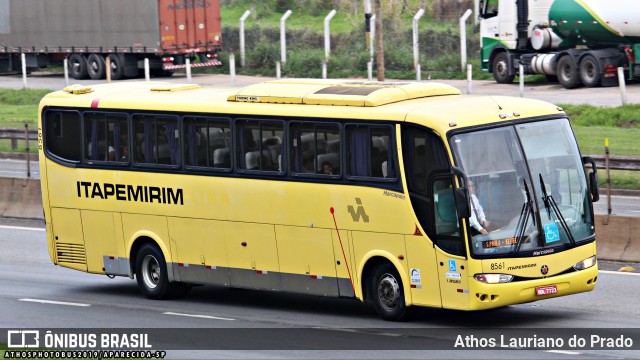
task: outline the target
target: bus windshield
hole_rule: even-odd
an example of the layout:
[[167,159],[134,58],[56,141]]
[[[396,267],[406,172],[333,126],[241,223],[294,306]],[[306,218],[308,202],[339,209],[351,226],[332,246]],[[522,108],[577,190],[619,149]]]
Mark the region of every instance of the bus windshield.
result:
[[525,123],[454,135],[451,139],[457,163],[467,173],[470,204],[469,231],[471,238],[470,248],[473,255],[486,256],[542,255],[558,251],[561,246],[569,246],[591,239],[594,234],[592,211],[587,183],[577,144],[567,119],[551,120]]

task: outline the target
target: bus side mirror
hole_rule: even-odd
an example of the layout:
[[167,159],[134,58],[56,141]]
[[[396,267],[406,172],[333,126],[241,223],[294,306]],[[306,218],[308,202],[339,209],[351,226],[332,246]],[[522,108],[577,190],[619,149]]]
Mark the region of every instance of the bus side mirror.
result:
[[597,173],[597,169],[594,158],[589,157],[583,157],[582,160],[583,164],[590,163],[592,170],[589,174],[589,188],[593,203],[599,201],[599,185]]
[[465,188],[455,188],[455,199],[457,214],[460,219],[467,218],[470,216],[469,199],[468,194],[468,190]]

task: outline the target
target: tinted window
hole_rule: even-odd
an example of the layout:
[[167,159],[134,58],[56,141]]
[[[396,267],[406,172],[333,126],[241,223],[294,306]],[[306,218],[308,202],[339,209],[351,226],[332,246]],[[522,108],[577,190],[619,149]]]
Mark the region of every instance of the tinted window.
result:
[[135,138],[135,160],[139,163],[173,165],[178,165],[180,157],[179,134],[176,117],[167,116],[144,115],[133,115]]
[[184,117],[184,128],[186,163],[189,166],[211,167],[227,169],[231,169],[231,136],[230,123],[228,119],[218,119],[195,117]]
[[291,168],[293,172],[303,174],[339,175],[341,167],[340,154],[340,127],[336,124],[295,123],[291,125]]
[[283,124],[280,122],[256,121],[252,120],[242,120],[237,122],[238,160],[239,168],[245,170],[270,171],[282,172],[282,158],[283,154],[282,149],[283,145],[282,140],[284,133],[283,128]]
[[84,143],[86,147],[85,152],[86,160],[89,161],[129,162],[129,144],[127,115],[123,114],[113,114],[92,112],[88,112],[84,114]]
[[81,129],[80,116],[78,112],[62,111],[46,111],[44,122],[45,134],[45,144],[48,151],[52,154],[64,159],[74,161],[80,161],[81,157]]
[[395,159],[392,132],[393,127],[374,127],[366,126],[352,125],[347,127],[348,155],[348,174],[351,176],[381,178],[396,178],[394,163]]

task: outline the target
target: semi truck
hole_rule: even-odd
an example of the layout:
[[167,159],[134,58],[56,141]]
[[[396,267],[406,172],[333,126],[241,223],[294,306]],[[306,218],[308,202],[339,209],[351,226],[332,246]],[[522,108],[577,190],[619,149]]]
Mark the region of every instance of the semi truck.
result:
[[111,79],[117,79],[140,76],[144,71],[146,58],[152,75],[170,75],[174,70],[184,68],[188,60],[198,67],[219,66],[218,54],[222,47],[220,5],[221,0],[0,0],[0,73],[14,73],[21,70],[23,54],[27,71],[35,71],[67,59],[69,72],[74,79],[103,79],[106,75],[106,64],[110,64]]
[[479,12],[481,39],[481,70],[491,72],[498,83],[512,83],[522,64],[525,74],[543,74],[550,80],[557,81],[566,88],[605,86],[618,85],[617,67],[622,67],[625,80],[638,80],[640,76],[640,7],[637,0],[480,0]]

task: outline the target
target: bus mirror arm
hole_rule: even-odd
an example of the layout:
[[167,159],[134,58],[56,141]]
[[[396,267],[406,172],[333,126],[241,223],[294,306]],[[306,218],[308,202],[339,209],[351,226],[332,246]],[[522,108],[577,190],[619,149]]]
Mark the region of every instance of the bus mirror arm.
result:
[[589,174],[589,188],[592,198],[592,202],[597,202],[599,199],[599,186],[597,173],[597,169],[595,161],[592,157],[584,156],[586,157],[582,157],[582,161],[585,166],[588,162],[591,166],[592,170]]
[[461,187],[455,188],[454,192],[457,214],[460,219],[467,218],[471,215],[470,211],[469,202],[468,190],[467,189],[468,178],[465,172],[461,169],[457,167],[453,167],[452,170],[453,174],[458,176],[462,180]]

